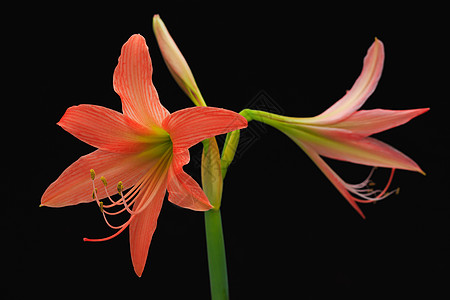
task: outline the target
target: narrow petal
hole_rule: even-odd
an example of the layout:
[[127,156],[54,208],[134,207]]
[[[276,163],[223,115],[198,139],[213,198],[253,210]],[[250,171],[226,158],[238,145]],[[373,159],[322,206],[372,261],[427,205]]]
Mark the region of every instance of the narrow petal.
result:
[[297,128],[293,131],[287,132],[287,135],[297,143],[306,144],[316,152],[323,156],[331,158],[365,165],[408,170],[424,173],[413,160],[394,148],[376,139],[359,135],[345,129],[331,128],[316,126],[306,126],[302,128]]
[[144,193],[144,197],[137,198],[134,208],[136,210],[147,201],[150,201],[146,209],[134,217],[130,224],[130,249],[133,266],[136,274],[140,277],[142,274],[145,266],[152,237],[156,229],[158,216],[159,216],[163,202],[165,194],[167,182],[167,173],[163,174],[155,173],[152,180],[152,184],[147,187],[151,194]]
[[380,132],[399,126],[408,122],[412,119],[428,111],[430,108],[420,108],[422,109],[399,110],[388,110],[382,109],[364,110],[356,111],[349,117],[343,121],[333,125],[333,127],[347,129],[353,132],[364,136],[368,136]]
[[147,125],[160,125],[162,121],[169,113],[161,104],[156,90],[152,82],[152,64],[148,49],[145,40],[141,35],[135,34],[123,45],[118,64],[114,72],[113,83],[115,92],[121,97],[122,103],[122,107],[124,114],[141,123]]
[[97,150],[89,154],[81,157],[71,165],[59,176],[57,180],[50,185],[44,193],[41,200],[41,205],[52,207],[60,207],[93,201],[92,194],[93,191],[92,180],[90,176],[90,169],[94,169],[97,175],[96,181],[98,181],[98,197],[101,199],[107,197],[99,177],[104,176],[108,182],[108,191],[111,195],[116,193],[117,182],[122,181],[125,186],[130,187],[134,185],[152,166],[151,162],[144,163],[142,160],[130,155],[106,152],[107,151]]
[[58,124],[64,129],[79,139],[97,148],[111,152],[124,153],[138,152],[144,148],[146,144],[146,140],[152,133],[151,129],[140,124],[125,115],[113,110],[104,107],[92,105],[80,105],[68,108],[66,112]]
[[361,217],[365,219],[365,217],[361,210],[358,206],[354,198],[348,191],[345,186],[345,183],[314,150],[307,145],[302,143],[297,142],[297,143],[319,168],[323,173],[350,204],[361,216]]
[[163,128],[169,133],[173,143],[174,152],[182,152],[194,145],[205,139],[213,136],[222,134],[239,129],[245,128],[247,125],[247,120],[237,113],[223,109],[211,107],[193,107],[176,111],[165,119],[163,123]]
[[309,120],[310,124],[319,124],[323,125],[328,124],[333,124],[348,117],[362,106],[375,89],[381,76],[384,60],[384,48],[383,43],[376,38],[375,41],[369,49],[364,61],[362,72],[352,87],[343,98],[342,98],[321,114]]

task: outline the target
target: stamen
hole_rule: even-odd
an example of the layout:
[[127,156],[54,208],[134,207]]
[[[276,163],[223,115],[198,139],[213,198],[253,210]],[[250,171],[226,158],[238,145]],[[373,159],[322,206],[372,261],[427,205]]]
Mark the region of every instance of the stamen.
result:
[[[124,193],[125,187],[121,180],[117,185],[117,192],[120,196],[120,200],[114,201],[108,192],[106,178],[102,175],[100,179],[103,184],[106,197],[112,203],[107,205],[98,199],[98,192],[95,186],[95,173],[93,169],[90,170],[93,187],[92,197],[96,202],[102,214],[106,224],[113,229],[118,229],[118,231],[109,237],[98,239],[83,238],[84,241],[95,242],[107,241],[119,235],[130,223],[133,218],[147,208],[154,196],[159,190],[157,187],[160,186],[166,175],[168,163],[170,161],[172,153],[171,151],[167,151],[160,159],[160,160],[147,171],[145,175],[140,178],[128,192]],[[106,216],[107,215],[118,215],[126,210],[130,214],[130,218],[124,223],[118,226],[114,226],[110,224]],[[107,209],[118,205],[123,205],[123,208],[118,211],[112,212],[107,211]],[[140,199],[139,205],[132,210],[131,206],[135,203],[137,199]]]
[[91,179],[94,180],[96,176],[96,174],[94,170],[92,169],[90,169],[90,171]]
[[370,177],[371,178],[375,169],[373,168],[368,176],[362,183],[358,184],[345,184],[348,191],[363,199],[354,198],[354,201],[361,203],[370,203],[374,202],[379,201],[386,198],[394,193],[397,193],[399,189],[394,190],[390,192],[386,193],[389,188],[392,181],[394,175],[395,169],[392,169],[388,182],[383,190],[374,190],[371,188],[366,188],[375,185],[375,183],[371,181]]
[[119,235],[119,234],[123,232],[123,230],[127,228],[131,221],[134,217],[132,216],[127,222],[123,224],[121,228],[117,232],[112,235],[111,236],[99,239],[97,239],[83,238],[83,241],[88,242],[101,242],[109,240],[114,238]]
[[391,183],[394,175],[395,169],[393,168],[390,175],[388,182],[385,188],[377,197],[377,199],[381,197],[385,194]]
[[118,186],[117,184],[117,188],[118,194],[122,196],[122,192],[124,189],[124,187],[122,181],[119,181]]
[[351,188],[357,189],[365,187],[368,185],[370,186],[372,182],[370,180],[374,172],[377,168],[378,167],[373,167],[370,172],[367,178],[362,182],[358,184],[348,184],[346,185],[353,187]]

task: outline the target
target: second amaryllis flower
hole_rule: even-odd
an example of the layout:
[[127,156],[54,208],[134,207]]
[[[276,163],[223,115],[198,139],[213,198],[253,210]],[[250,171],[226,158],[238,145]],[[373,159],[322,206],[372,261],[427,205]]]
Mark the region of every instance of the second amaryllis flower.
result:
[[[388,110],[384,109],[358,110],[365,102],[375,89],[382,73],[384,58],[384,47],[381,41],[376,39],[365,57],[362,73],[347,94],[324,112],[316,117],[306,118],[287,117],[260,111],[246,109],[240,113],[248,119],[263,122],[276,128],[288,136],[309,156],[325,175],[363,218],[364,215],[356,203],[365,203],[377,201],[389,195],[387,191],[395,169],[401,169],[418,172],[424,174],[420,167],[409,157],[392,147],[380,141],[368,136],[403,124],[415,117],[426,112],[428,108],[404,110]],[[376,167],[383,167],[392,169],[390,178],[384,190],[374,190],[368,186],[370,177],[359,184],[347,184],[320,156]]]
[[[224,109],[208,107],[196,107],[180,110],[171,114],[161,105],[155,88],[152,82],[152,65],[145,39],[139,35],[133,35],[123,47],[114,75],[113,83],[114,89],[121,97],[123,113],[95,105],[80,105],[69,108],[58,124],[74,136],[99,149],[80,158],[65,170],[56,181],[48,187],[41,199],[41,206],[62,207],[96,200],[108,226],[119,231],[109,237],[101,239],[84,239],[88,241],[103,241],[115,237],[125,229],[130,228],[130,247],[133,266],[137,275],[141,276],[145,265],[149,248],[166,191],[170,192],[168,200],[182,207],[200,211],[210,210],[212,206],[203,191],[194,179],[183,171],[183,166],[189,162],[190,158],[188,149],[195,144],[213,136],[246,127],[248,122],[238,114]],[[116,226],[110,224],[107,217],[121,213],[130,214],[129,219],[124,224]],[[106,205],[101,202],[101,198],[109,198],[112,203]],[[114,200],[109,196],[119,194],[120,199]]]

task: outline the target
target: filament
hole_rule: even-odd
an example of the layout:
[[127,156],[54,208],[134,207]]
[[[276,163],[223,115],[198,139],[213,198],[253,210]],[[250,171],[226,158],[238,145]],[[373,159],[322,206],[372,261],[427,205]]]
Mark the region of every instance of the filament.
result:
[[[106,241],[116,237],[127,228],[136,215],[137,215],[144,211],[152,201],[163,181],[166,180],[168,170],[172,157],[172,151],[166,151],[158,161],[143,175],[133,187],[126,192],[125,193],[123,183],[119,181],[117,194],[121,197],[117,200],[113,200],[108,191],[106,179],[102,176],[101,180],[103,183],[106,197],[112,204],[103,204],[103,202],[99,200],[97,189],[95,186],[95,174],[94,170],[91,170],[91,176],[93,188],[93,198],[99,207],[107,226],[118,231],[108,237],[97,239],[84,238],[83,241],[96,242]],[[128,220],[122,224],[117,226],[111,224],[108,220],[107,216],[118,215],[126,211],[129,215]],[[123,206],[120,210],[114,211],[109,211],[110,208],[116,207],[117,206]],[[136,207],[130,208],[137,201],[136,198],[141,200]]]

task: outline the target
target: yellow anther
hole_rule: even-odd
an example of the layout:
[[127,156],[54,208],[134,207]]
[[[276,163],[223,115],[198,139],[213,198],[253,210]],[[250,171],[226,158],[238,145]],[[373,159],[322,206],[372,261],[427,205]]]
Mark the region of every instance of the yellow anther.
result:
[[119,194],[122,195],[122,192],[124,188],[122,181],[119,181],[118,186],[117,184],[117,189]]
[[101,201],[99,201],[99,207],[102,214],[103,212],[103,202]]
[[92,193],[92,196],[94,200],[96,199],[97,189],[98,188],[95,188]]
[[92,168],[90,171],[91,179],[94,180],[96,176],[96,174],[94,170]]
[[107,186],[107,182],[105,177],[103,175],[100,179],[104,185],[106,188]]
[[397,196],[400,192],[400,187],[398,187],[395,192],[395,193]]

